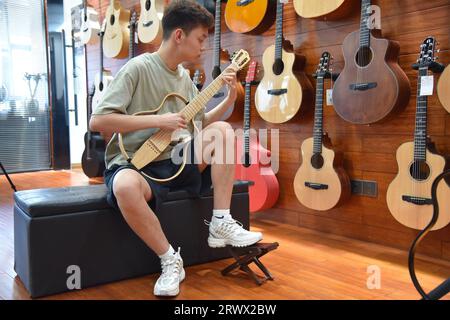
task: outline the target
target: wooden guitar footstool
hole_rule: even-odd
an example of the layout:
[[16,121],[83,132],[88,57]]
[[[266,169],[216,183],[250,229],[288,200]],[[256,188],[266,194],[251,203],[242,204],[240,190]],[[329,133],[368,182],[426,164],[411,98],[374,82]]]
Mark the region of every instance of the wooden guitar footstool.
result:
[[[229,251],[236,261],[221,271],[222,275],[225,276],[233,270],[239,268],[243,271],[247,273],[258,285],[262,285],[265,281],[270,280],[274,280],[268,269],[263,265],[259,259],[260,258],[269,252],[278,248],[279,244],[276,242],[272,243],[257,243],[253,245],[246,247],[241,248],[237,247],[227,246],[228,251]],[[254,262],[264,274],[264,277],[257,275],[254,271],[250,269],[248,265],[253,262]]]

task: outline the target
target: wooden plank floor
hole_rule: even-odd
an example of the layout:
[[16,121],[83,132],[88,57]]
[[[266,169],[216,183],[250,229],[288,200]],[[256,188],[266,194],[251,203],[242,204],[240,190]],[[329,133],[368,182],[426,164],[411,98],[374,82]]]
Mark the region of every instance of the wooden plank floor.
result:
[[[242,272],[236,272],[226,277],[221,276],[220,270],[232,262],[230,259],[186,268],[187,277],[181,286],[181,292],[177,299],[415,299],[419,297],[410,280],[407,265],[407,252],[382,246],[269,221],[252,218],[252,230],[263,232],[267,242],[278,241],[281,247],[261,259],[275,276],[275,281],[269,281],[259,287]],[[29,299],[29,296],[13,269],[13,194],[4,176],[0,176],[0,299]],[[153,285],[157,278],[155,274],[142,277],[48,297],[45,299],[155,299],[152,293]],[[38,188],[101,183],[101,180],[89,180],[78,170],[72,171],[54,171],[14,174],[11,177],[19,190]],[[450,263],[420,255],[417,265],[419,279],[427,291],[435,287],[450,275]],[[367,289],[368,272],[369,266],[377,266],[381,272],[381,289]]]

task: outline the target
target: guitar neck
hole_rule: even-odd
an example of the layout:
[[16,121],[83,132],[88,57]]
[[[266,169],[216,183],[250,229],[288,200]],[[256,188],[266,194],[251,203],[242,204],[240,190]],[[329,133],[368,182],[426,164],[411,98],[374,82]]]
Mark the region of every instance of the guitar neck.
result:
[[103,81],[104,61],[103,54],[103,44],[104,32],[102,29],[100,32],[100,83],[104,82]]
[[371,1],[369,0],[362,0],[361,5],[361,12],[360,33],[360,47],[370,47],[370,30],[368,24],[369,19],[371,14],[370,10],[369,10],[371,6]]
[[203,109],[210,99],[219,91],[223,84],[222,76],[220,75],[214,80],[210,83],[210,85],[196,96],[194,98],[181,112],[185,117],[186,121],[188,122],[193,119],[198,112]]
[[427,129],[427,110],[428,100],[427,96],[420,96],[421,86],[421,77],[428,76],[428,67],[419,68],[418,86],[416,108],[416,121],[415,126],[414,149],[414,159],[424,161],[426,160]]
[[245,152],[248,153],[249,151],[249,138],[250,132],[249,134],[250,126],[250,120],[251,92],[251,83],[247,82],[246,81],[245,88],[245,94],[244,113],[243,128],[244,140],[244,144]]
[[214,44],[214,66],[216,66],[220,67],[220,61],[221,41],[221,0],[217,0],[216,2],[215,17],[215,23]]
[[283,34],[283,4],[279,1],[281,0],[277,0],[276,24],[276,28],[275,55],[275,59],[282,59],[282,54]]
[[135,25],[134,21],[130,21],[129,27],[130,31],[129,40],[129,59],[132,59],[135,55],[134,37],[135,35]]
[[323,133],[323,104],[324,82],[324,77],[317,77],[316,96],[315,116],[314,121],[314,132],[313,136],[314,144],[313,148],[314,154],[318,154],[322,153]]

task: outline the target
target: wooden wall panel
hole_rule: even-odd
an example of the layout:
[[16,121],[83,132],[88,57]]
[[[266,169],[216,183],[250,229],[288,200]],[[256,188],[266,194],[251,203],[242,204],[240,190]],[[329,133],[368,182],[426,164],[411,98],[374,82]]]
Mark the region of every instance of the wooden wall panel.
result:
[[[344,152],[345,167],[352,178],[371,180],[378,182],[378,194],[376,198],[352,196],[349,202],[328,212],[315,212],[304,207],[297,201],[292,187],[293,177],[302,160],[300,150],[301,142],[312,135],[313,110],[282,125],[269,124],[259,118],[252,103],[252,126],[256,128],[280,129],[280,168],[277,175],[281,189],[280,197],[274,209],[255,214],[259,217],[387,245],[407,250],[417,232],[400,225],[391,215],[386,205],[386,190],[398,170],[394,152],[402,143],[413,139],[416,100],[417,72],[410,68],[417,58],[420,43],[429,35],[436,35],[441,45],[440,61],[446,64],[450,63],[450,0],[405,0],[399,1],[379,0],[373,2],[381,7],[383,36],[398,41],[401,46],[400,66],[406,71],[412,86],[411,100],[405,110],[396,116],[376,124],[359,126],[346,123],[328,105],[324,109],[324,125],[335,147]],[[342,42],[349,33],[359,28],[360,6],[356,6],[351,16],[335,21],[321,21],[302,19],[295,14],[292,3],[285,5],[284,27],[285,37],[293,43],[295,51],[307,57],[306,71],[308,75],[313,73],[323,51],[327,50],[334,55],[334,71],[338,72],[343,68]],[[231,52],[241,48],[246,49],[259,63],[266,47],[274,43],[275,25],[261,35],[241,35],[228,31],[222,18],[222,46]],[[450,116],[441,106],[436,96],[429,98],[429,134],[442,154],[450,154]],[[441,230],[433,232],[419,249],[421,253],[450,260],[450,225]],[[99,67],[98,46],[88,46],[88,80],[92,82]],[[104,65],[114,73],[128,60],[106,59]],[[139,0],[121,0],[124,7],[139,10]],[[211,32],[204,59],[211,59],[213,38]],[[155,51],[156,47],[139,43],[138,53]],[[109,1],[102,1],[102,17]],[[89,1],[97,9],[99,1]],[[242,72],[241,81],[246,77]]]

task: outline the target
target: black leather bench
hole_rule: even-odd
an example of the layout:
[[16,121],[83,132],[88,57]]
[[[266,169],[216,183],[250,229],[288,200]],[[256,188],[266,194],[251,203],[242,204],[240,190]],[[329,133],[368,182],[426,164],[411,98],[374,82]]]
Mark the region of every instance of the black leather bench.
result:
[[[102,185],[19,191],[15,193],[14,220],[15,270],[32,297],[38,297],[70,290],[67,283],[74,270],[70,266],[79,267],[82,288],[133,277],[160,272],[159,259],[129,227],[120,213],[109,206],[106,201],[106,187]],[[200,198],[193,199],[185,191],[170,193],[168,200],[155,210],[168,240],[175,249],[180,246],[185,265],[199,264],[231,256],[226,249],[212,249],[207,246],[208,229],[203,220],[210,220],[213,207],[212,189]],[[232,199],[231,211],[235,219],[241,221],[245,227],[249,228],[249,203],[247,182],[235,182]]]

